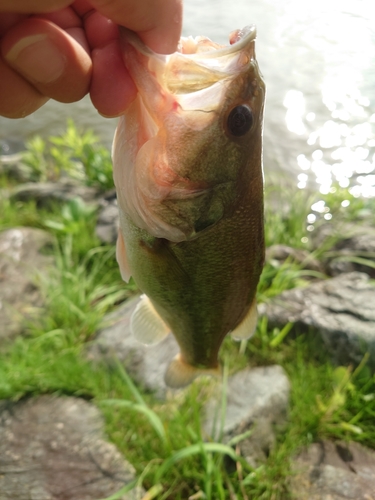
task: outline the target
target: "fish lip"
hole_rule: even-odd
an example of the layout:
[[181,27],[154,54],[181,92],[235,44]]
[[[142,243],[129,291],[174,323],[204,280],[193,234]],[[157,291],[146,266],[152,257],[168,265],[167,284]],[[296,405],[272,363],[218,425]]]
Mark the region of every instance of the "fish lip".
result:
[[[218,49],[213,49],[208,51],[189,54],[185,54],[177,50],[174,53],[166,55],[155,52],[148,48],[140,39],[136,33],[122,26],[119,26],[120,40],[128,42],[144,55],[156,57],[166,62],[173,56],[176,54],[180,54],[187,58],[195,60],[216,58],[226,56],[243,50],[248,44],[256,39],[257,31],[255,24],[250,24],[241,29],[235,31],[243,32],[243,36],[237,41],[235,43],[226,45]],[[181,40],[188,40],[189,37],[181,37]]]
[[[182,54],[185,56],[192,59],[200,59],[217,58],[229,55],[238,52],[242,51],[248,44],[256,39],[257,34],[257,30],[255,24],[250,24],[241,29],[235,31],[243,32],[243,36],[239,40],[232,44],[226,45],[218,49],[214,49],[204,52],[189,54]],[[189,38],[187,37],[181,37],[182,40]]]
[[[163,90],[174,96],[181,95],[189,95],[214,86],[219,81],[257,67],[254,47],[257,31],[255,25],[253,24],[229,33],[229,44],[221,45],[211,40],[207,37],[181,37],[179,50],[169,55],[155,53],[143,43],[137,34],[124,27],[120,27],[120,39],[126,64],[127,66],[127,54],[130,47],[144,57],[142,64],[147,67],[153,78]],[[185,43],[189,46],[191,41],[197,50],[182,52]],[[202,39],[209,46],[209,50],[198,50]],[[188,73],[192,78],[185,78]]]

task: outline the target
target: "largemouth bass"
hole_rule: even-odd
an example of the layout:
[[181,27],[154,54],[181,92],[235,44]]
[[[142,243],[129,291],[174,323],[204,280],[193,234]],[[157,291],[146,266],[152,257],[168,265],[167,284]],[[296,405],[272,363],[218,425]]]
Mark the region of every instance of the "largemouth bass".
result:
[[180,347],[180,354],[170,365],[165,376],[166,385],[181,388],[202,373],[213,374],[219,371],[218,354],[224,337],[230,332],[235,339],[249,338],[255,329],[257,317],[255,295],[264,260],[262,142],[262,129],[265,88],[255,57],[255,27],[251,26],[231,33],[229,46],[221,46],[204,37],[181,38],[179,51],[171,55],[156,54],[143,44],[135,34],[125,29],[121,33],[125,63],[138,91],[137,96],[119,122],[113,145],[113,162],[120,217],[120,227],[117,244],[117,258],[123,279],[128,281],[131,274],[144,294],[131,319],[131,328],[136,338],[145,344],[153,344],[172,331]]

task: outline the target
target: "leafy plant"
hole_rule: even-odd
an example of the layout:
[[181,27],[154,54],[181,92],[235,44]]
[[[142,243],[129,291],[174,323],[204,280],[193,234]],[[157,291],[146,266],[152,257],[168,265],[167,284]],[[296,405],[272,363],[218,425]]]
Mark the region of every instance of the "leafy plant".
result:
[[48,146],[46,141],[41,136],[36,136],[26,141],[26,150],[23,155],[23,163],[28,167],[29,171],[30,180],[35,181],[44,182],[48,180],[56,180],[60,175],[59,167],[51,161],[51,158],[48,158]]
[[44,219],[43,223],[45,227],[53,230],[59,233],[67,235],[78,235],[86,225],[91,223],[93,216],[96,211],[96,206],[86,204],[81,198],[74,198],[66,203],[62,208],[60,213],[58,219]]
[[97,136],[90,130],[80,132],[72,120],[68,120],[66,132],[60,136],[52,136],[45,140],[38,136],[31,138],[26,144],[26,150],[23,156],[23,162],[30,170],[30,179],[38,182],[55,181],[64,176],[70,177],[83,182],[88,185],[96,186],[104,190],[113,188],[112,165],[110,151],[100,143]]
[[[360,419],[362,412],[354,416],[346,411],[346,406],[349,398],[356,398],[356,387],[354,381],[355,379],[365,367],[370,354],[366,354],[359,365],[354,372],[351,366],[347,367],[341,366],[337,367],[333,372],[332,379],[333,390],[329,397],[324,400],[319,393],[316,397],[317,407],[320,417],[320,429],[322,434],[328,433],[337,435],[340,437],[356,434],[362,434],[363,430],[359,425],[355,425]],[[372,401],[372,397],[368,398],[369,402]]]
[[72,120],[68,120],[66,132],[60,136],[55,136],[48,138],[51,144],[50,151],[51,156],[62,171],[67,172],[70,176],[83,179],[87,185],[96,185],[103,189],[109,189],[113,187],[111,154],[109,150],[99,142],[98,137],[90,130],[80,133]]

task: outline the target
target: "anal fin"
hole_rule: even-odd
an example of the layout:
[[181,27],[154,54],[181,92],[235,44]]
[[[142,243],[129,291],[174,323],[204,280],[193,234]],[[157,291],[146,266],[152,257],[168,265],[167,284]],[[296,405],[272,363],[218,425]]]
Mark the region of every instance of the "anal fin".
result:
[[231,333],[232,338],[239,341],[248,339],[254,334],[256,327],[258,317],[257,310],[257,303],[255,298],[254,298],[249,310],[244,318],[241,322]]
[[128,260],[127,258],[125,245],[121,231],[119,229],[116,245],[116,258],[119,265],[121,276],[125,282],[129,282],[131,276],[131,272],[129,266]]
[[132,315],[130,324],[132,333],[137,340],[145,345],[154,344],[159,342],[171,332],[169,328],[160,317],[149,299],[146,295],[142,295],[140,301],[137,305]]
[[219,366],[215,368],[203,368],[195,367],[183,361],[179,353],[172,361],[169,366],[165,374],[164,379],[167,386],[175,389],[184,387],[192,383],[194,379],[200,376],[205,375],[217,377],[221,376],[221,371]]

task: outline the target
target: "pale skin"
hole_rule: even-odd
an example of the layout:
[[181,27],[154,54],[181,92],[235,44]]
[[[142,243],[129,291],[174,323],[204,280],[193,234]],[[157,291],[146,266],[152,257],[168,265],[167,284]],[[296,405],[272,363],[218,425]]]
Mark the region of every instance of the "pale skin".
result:
[[107,117],[114,117],[122,114],[135,96],[136,89],[123,63],[117,25],[122,25],[138,33],[142,40],[155,52],[168,53],[175,51],[181,34],[182,14],[182,0],[0,0],[0,115],[10,118],[20,118],[31,114],[51,98],[61,102],[75,102],[89,93],[94,105],[101,114]]

